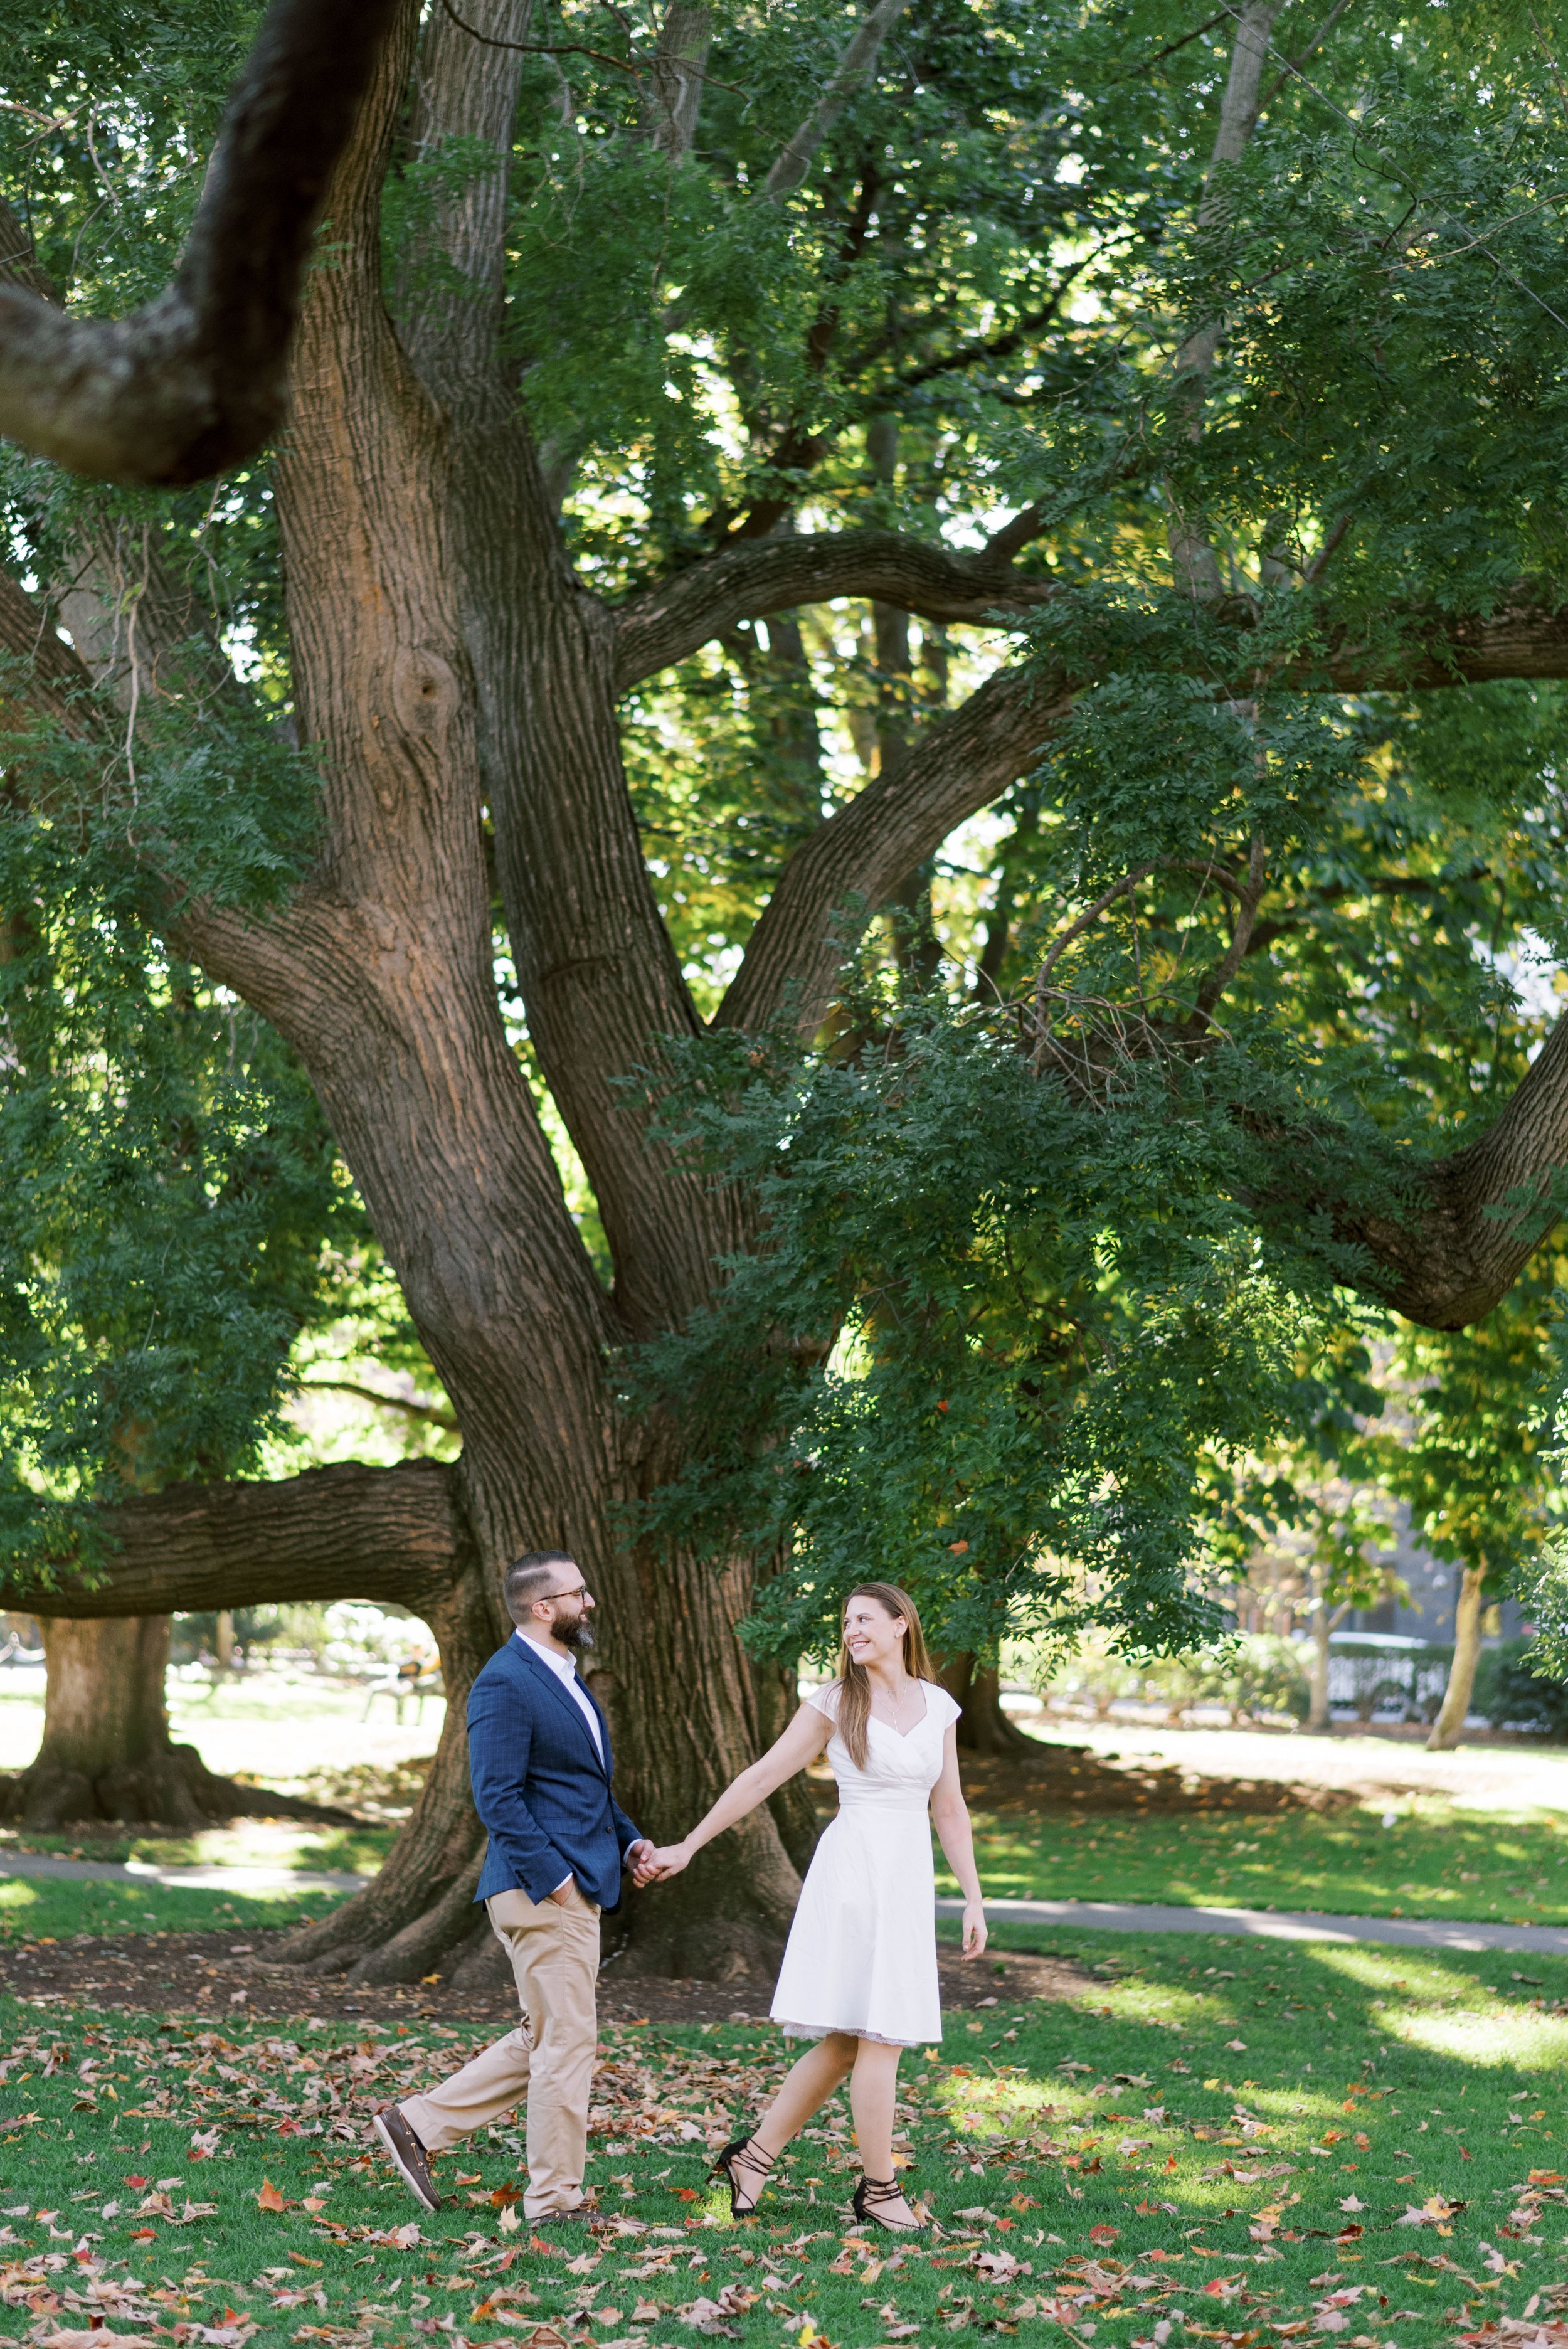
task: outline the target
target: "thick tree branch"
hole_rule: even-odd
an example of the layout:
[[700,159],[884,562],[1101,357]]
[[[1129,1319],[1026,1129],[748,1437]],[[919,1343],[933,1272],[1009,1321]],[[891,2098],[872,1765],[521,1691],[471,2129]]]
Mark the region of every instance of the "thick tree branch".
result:
[[832,928],[840,907],[878,905],[902,876],[930,855],[956,823],[995,796],[1032,764],[1065,705],[1060,684],[1019,668],[994,675],[959,710],[926,728],[895,766],[821,827],[794,854],[752,935],[744,963],[716,1016],[718,1025],[753,1030],[772,1019],[790,995],[801,1031],[815,1030],[830,1001],[846,943]]
[[[1020,574],[1009,558],[1041,530],[1039,512],[1029,507],[978,554],[961,553],[895,532],[867,529],[735,543],[631,598],[617,613],[615,686],[622,693],[744,620],[846,595],[866,596],[950,625],[1019,617],[1047,605],[1062,593],[1054,580]],[[1343,636],[1309,672],[1336,690],[1363,691],[1568,675],[1568,608],[1542,603],[1531,583],[1521,581],[1491,614],[1462,616],[1411,612],[1398,644],[1377,648]],[[1246,639],[1256,620],[1253,605],[1240,597],[1215,611],[1238,632],[1238,675],[1244,675]]]
[[1568,1164],[1568,1022],[1560,1019],[1494,1124],[1480,1140],[1433,1164],[1422,1177],[1418,1216],[1407,1224],[1368,1220],[1345,1228],[1372,1254],[1385,1275],[1383,1299],[1414,1322],[1439,1329],[1459,1329],[1480,1319],[1495,1306],[1563,1212],[1552,1178]]
[[771,202],[779,202],[805,181],[812,158],[859,88],[872,77],[887,34],[907,6],[909,0],[876,0],[876,4],[860,23],[816,107],[796,129],[769,171],[764,192]]
[[659,35],[653,66],[651,102],[644,100],[645,132],[672,160],[680,161],[690,150],[696,134],[707,60],[712,39],[712,10],[706,0],[669,0]]
[[[1223,200],[1214,184],[1216,172],[1241,159],[1258,119],[1262,78],[1279,0],[1247,0],[1236,16],[1227,82],[1198,217],[1200,228],[1212,233],[1223,222]],[[1177,579],[1194,595],[1214,600],[1222,591],[1218,564],[1202,525],[1175,507],[1169,535],[1172,565]],[[1202,438],[1204,398],[1222,333],[1222,323],[1216,318],[1205,322],[1182,344],[1176,361],[1190,414],[1188,435],[1194,442]]]
[[142,310],[123,321],[69,316],[17,284],[0,285],[0,431],[81,474],[131,482],[171,485],[201,480],[250,455],[272,435],[284,411],[288,351],[315,224],[331,172],[348,138],[398,0],[273,0],[230,104],[186,252],[172,285]]
[[1019,615],[1047,602],[1060,591],[1049,579],[1031,580],[989,553],[967,554],[892,531],[862,529],[834,534],[788,536],[732,544],[690,569],[638,594],[617,614],[616,682],[619,692],[681,659],[740,620],[844,595],[866,596],[940,621],[981,623],[999,610]]
[[420,1460],[388,1468],[338,1464],[277,1483],[183,1484],[105,1509],[102,1525],[113,1548],[91,1588],[69,1557],[52,1561],[49,1574],[19,1569],[1,1583],[6,1606],[14,1610],[74,1618],[138,1616],[272,1603],[362,1599],[428,1615],[474,1561],[457,1465]]
[[[757,1029],[776,1015],[791,987],[798,989],[800,1024],[810,1032],[825,1012],[843,945],[832,929],[834,912],[854,899],[875,905],[911,867],[933,853],[949,832],[1027,769],[1084,678],[1043,663],[997,673],[960,709],[924,730],[894,771],[879,779],[796,850],[755,930],[744,962],[717,1016],[725,1026]],[[1439,617],[1414,632],[1401,653],[1346,644],[1303,678],[1343,691],[1427,688],[1513,678],[1568,676],[1568,612],[1529,603],[1525,591],[1491,616],[1453,622]],[[827,543],[841,548],[852,540],[890,541],[899,561],[878,543],[878,564],[851,580],[848,564],[826,594],[870,593],[946,617],[937,599],[921,600],[902,558],[908,543],[890,533],[866,533]],[[1238,672],[1242,677],[1251,607],[1237,605]],[[813,545],[808,539],[745,552],[744,563]],[[731,616],[778,606],[745,603],[737,580]],[[734,558],[721,555],[703,571],[717,571]],[[647,642],[663,618],[650,612]],[[951,592],[953,571],[934,574]],[[691,626],[696,596],[679,619]],[[1056,592],[1042,581],[1039,600]],[[937,556],[938,566],[966,559]]]

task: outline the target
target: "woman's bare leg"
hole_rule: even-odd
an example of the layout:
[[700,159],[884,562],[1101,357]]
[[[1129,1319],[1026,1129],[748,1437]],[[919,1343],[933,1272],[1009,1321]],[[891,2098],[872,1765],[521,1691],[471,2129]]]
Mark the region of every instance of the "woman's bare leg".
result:
[[[826,2103],[853,2069],[860,2043],[850,2033],[831,2033],[810,2045],[791,2068],[770,2106],[751,2132],[751,2142],[772,2160]],[[743,2193],[759,2195],[765,2172],[742,2151],[732,2158]]]
[[[862,2169],[867,2178],[883,2182],[896,2178],[892,2145],[897,2074],[902,2047],[861,2038],[858,2044],[851,2081],[851,2097],[857,2144]],[[896,2223],[913,2223],[913,2215],[902,2195],[878,2203],[877,2209]]]
[[763,2150],[775,2158],[831,2096],[854,2066],[859,2042],[851,2034],[834,2032],[810,2045],[792,2067],[752,2135]]

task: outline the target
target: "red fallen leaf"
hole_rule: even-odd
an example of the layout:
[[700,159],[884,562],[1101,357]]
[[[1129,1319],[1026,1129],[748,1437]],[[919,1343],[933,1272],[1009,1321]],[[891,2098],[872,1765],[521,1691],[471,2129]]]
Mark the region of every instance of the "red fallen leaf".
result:
[[1364,2232],[1364,2229],[1359,2223],[1352,2223],[1338,2230],[1335,2240],[1341,2243],[1353,2240],[1360,2237]]
[[1089,2240],[1098,2245],[1108,2245],[1116,2242],[1119,2238],[1119,2230],[1107,2224],[1097,2224],[1089,2230]]
[[152,2241],[156,2240],[155,2230],[150,2228],[133,2230],[130,2238],[131,2241]]
[[493,2190],[490,2199],[491,2207],[500,2209],[515,2203],[520,2199],[519,2189],[509,2182]]
[[941,1412],[945,1413],[950,1409],[949,1402],[943,1400],[938,1402],[936,1407]]
[[[950,1552],[954,1555],[965,1555],[970,1547],[967,1541],[958,1541],[948,1546]],[[945,1404],[942,1408],[946,1409]]]
[[259,2209],[271,2212],[283,2212],[286,2208],[285,2199],[277,2188],[263,2175],[263,2181],[256,2199]]
[[1156,2248],[1138,2256],[1148,2261],[1159,2262],[1168,2262],[1180,2260],[1184,2257],[1184,2253],[1175,2252],[1161,2248]]
[[702,2199],[697,2189],[684,2188],[675,2190],[677,2199],[688,2201]]
[[296,2136],[304,2134],[302,2124],[291,2117],[279,2124],[276,2132],[280,2136]]
[[1563,2183],[1562,2174],[1553,2170],[1532,2168],[1527,2175],[1529,2183],[1534,2185],[1552,2185]]
[[1461,2147],[1459,2149],[1460,2158],[1468,2161],[1474,2158],[1468,2149]]
[[123,2182],[128,2186],[133,2188],[144,2188],[149,2182],[147,2178],[143,2176],[133,2175],[125,2177]]
[[221,2322],[226,2325],[242,2323],[247,2321],[242,2313],[225,2307]]

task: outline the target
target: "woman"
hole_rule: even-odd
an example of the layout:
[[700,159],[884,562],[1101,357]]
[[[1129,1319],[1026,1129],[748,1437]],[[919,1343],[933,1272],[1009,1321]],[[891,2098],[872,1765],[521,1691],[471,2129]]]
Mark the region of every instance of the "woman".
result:
[[919,2227],[897,2183],[892,2146],[900,2050],[941,2038],[928,1810],[965,1899],[963,1949],[966,1959],[982,1953],[987,1934],[956,1758],[957,1703],[934,1682],[915,1608],[905,1593],[886,1583],[860,1585],[846,1602],[838,1682],[810,1692],[774,1748],[738,1776],[682,1843],[658,1850],[649,1867],[660,1878],[680,1872],[702,1847],[742,1818],[826,1750],[839,1786],[840,1811],[817,1847],[797,1908],[770,2012],[788,2037],[815,2042],[795,2064],[754,2131],[723,2148],[714,2167],[727,2177],[734,2216],[753,2211],[776,2158],[848,2076],[861,2176],[852,2199],[857,2218],[906,2232]]

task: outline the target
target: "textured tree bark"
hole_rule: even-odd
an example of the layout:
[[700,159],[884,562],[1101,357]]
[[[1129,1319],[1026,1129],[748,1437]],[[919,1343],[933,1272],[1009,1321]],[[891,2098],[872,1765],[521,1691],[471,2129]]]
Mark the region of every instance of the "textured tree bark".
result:
[[1481,1648],[1481,1629],[1486,1568],[1464,1568],[1456,1606],[1454,1654],[1443,1702],[1427,1741],[1428,1751],[1449,1751],[1460,1743],[1471,1700]]
[[999,1669],[979,1666],[972,1654],[962,1654],[944,1660],[938,1671],[941,1683],[962,1707],[957,1727],[958,1746],[977,1755],[1040,1761],[1042,1754],[1041,1745],[1015,1724],[1001,1706]]

